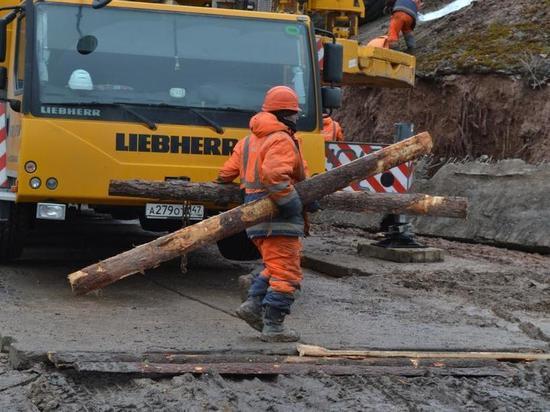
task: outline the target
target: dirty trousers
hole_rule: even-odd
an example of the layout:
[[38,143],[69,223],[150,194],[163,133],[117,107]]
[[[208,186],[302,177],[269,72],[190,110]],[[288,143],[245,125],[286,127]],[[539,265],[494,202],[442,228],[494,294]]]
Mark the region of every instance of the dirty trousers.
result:
[[299,288],[302,280],[302,273],[300,263],[300,258],[302,246],[300,237],[284,236],[269,236],[267,237],[257,237],[252,240],[260,252],[265,266],[265,268],[254,280],[249,291],[249,296],[257,296],[263,298],[263,304],[275,307],[287,313],[290,313],[290,307],[294,300],[294,291]]
[[388,35],[388,43],[392,44],[396,43],[399,39],[399,33],[402,32],[405,36],[410,33],[412,34],[414,26],[414,18],[405,12],[398,11],[393,13],[391,17]]

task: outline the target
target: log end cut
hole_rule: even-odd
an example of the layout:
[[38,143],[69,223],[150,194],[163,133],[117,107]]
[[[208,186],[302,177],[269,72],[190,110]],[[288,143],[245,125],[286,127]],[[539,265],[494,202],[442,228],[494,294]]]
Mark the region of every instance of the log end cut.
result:
[[77,290],[80,279],[86,278],[89,274],[81,270],[80,271],[74,272],[68,275],[68,279],[72,290],[74,293]]

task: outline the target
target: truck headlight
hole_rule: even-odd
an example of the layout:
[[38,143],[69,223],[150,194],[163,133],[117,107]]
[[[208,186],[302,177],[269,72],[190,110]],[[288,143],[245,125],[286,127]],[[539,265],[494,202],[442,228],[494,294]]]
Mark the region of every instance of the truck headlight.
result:
[[66,210],[66,205],[62,204],[46,203],[38,203],[36,211],[36,218],[40,219],[57,220],[65,220]]

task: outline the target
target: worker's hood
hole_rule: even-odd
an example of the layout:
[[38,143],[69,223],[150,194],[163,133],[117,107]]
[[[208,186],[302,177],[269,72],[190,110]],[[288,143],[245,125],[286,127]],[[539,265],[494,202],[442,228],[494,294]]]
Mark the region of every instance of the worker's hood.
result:
[[323,126],[324,128],[332,125],[333,121],[331,117],[327,116],[323,116]]
[[289,130],[287,126],[278,120],[274,114],[267,112],[260,112],[251,118],[249,126],[251,130],[258,138],[262,138],[267,136],[275,132],[281,131],[288,132]]

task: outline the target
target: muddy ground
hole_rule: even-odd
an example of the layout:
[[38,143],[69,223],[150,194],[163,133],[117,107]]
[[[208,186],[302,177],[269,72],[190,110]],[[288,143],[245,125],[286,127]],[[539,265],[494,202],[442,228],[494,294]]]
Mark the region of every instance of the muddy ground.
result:
[[[232,310],[240,303],[236,277],[251,270],[256,263],[234,263],[223,260],[213,247],[191,254],[188,274],[179,273],[178,262],[171,262],[144,276],[135,276],[108,287],[101,294],[80,298],[72,297],[64,276],[71,270],[151,238],[152,234],[141,231],[134,225],[86,215],[77,226],[40,227],[21,261],[0,269],[1,293],[0,335],[16,340],[5,348],[11,351],[9,360],[2,354],[0,376],[0,410],[265,410],[465,410],[547,410],[550,404],[548,363],[508,364],[515,373],[511,377],[462,378],[426,376],[420,378],[386,377],[333,377],[318,375],[231,379],[213,374],[156,379],[118,375],[80,374],[70,370],[57,370],[48,363],[32,362],[23,370],[13,370],[10,366],[46,351],[65,350],[127,351],[166,350],[222,352],[245,350],[249,352],[293,353],[293,345],[267,345],[259,341],[256,333],[234,317]],[[356,257],[355,246],[374,235],[363,230],[315,225],[314,236],[306,240],[306,256],[329,256],[332,263],[357,268],[357,275],[338,279],[306,268],[303,292],[288,323],[302,332],[302,342],[332,347],[454,349],[549,350],[550,257],[422,237],[421,241],[443,248],[447,254],[445,263],[405,265]]]
[[445,411],[461,410],[492,411],[496,410],[517,411],[521,410],[546,411],[550,403],[548,388],[550,381],[550,370],[546,364],[511,365],[516,373],[513,378],[484,378],[480,379],[423,377],[410,379],[392,376],[375,378],[371,377],[332,377],[320,374],[307,376],[281,376],[269,379],[248,378],[236,379],[224,378],[215,374],[208,374],[198,377],[188,374],[166,379],[131,378],[123,376],[80,375],[73,372],[61,372],[38,367],[31,371],[21,373],[9,370],[4,356],[0,356],[0,409],[8,411],[122,411],[130,410],[145,411],[157,410],[168,411],[256,411],[260,410],[277,411],[292,411],[315,410],[326,411],[347,410],[351,411],[382,410],[392,411],[429,410]]

